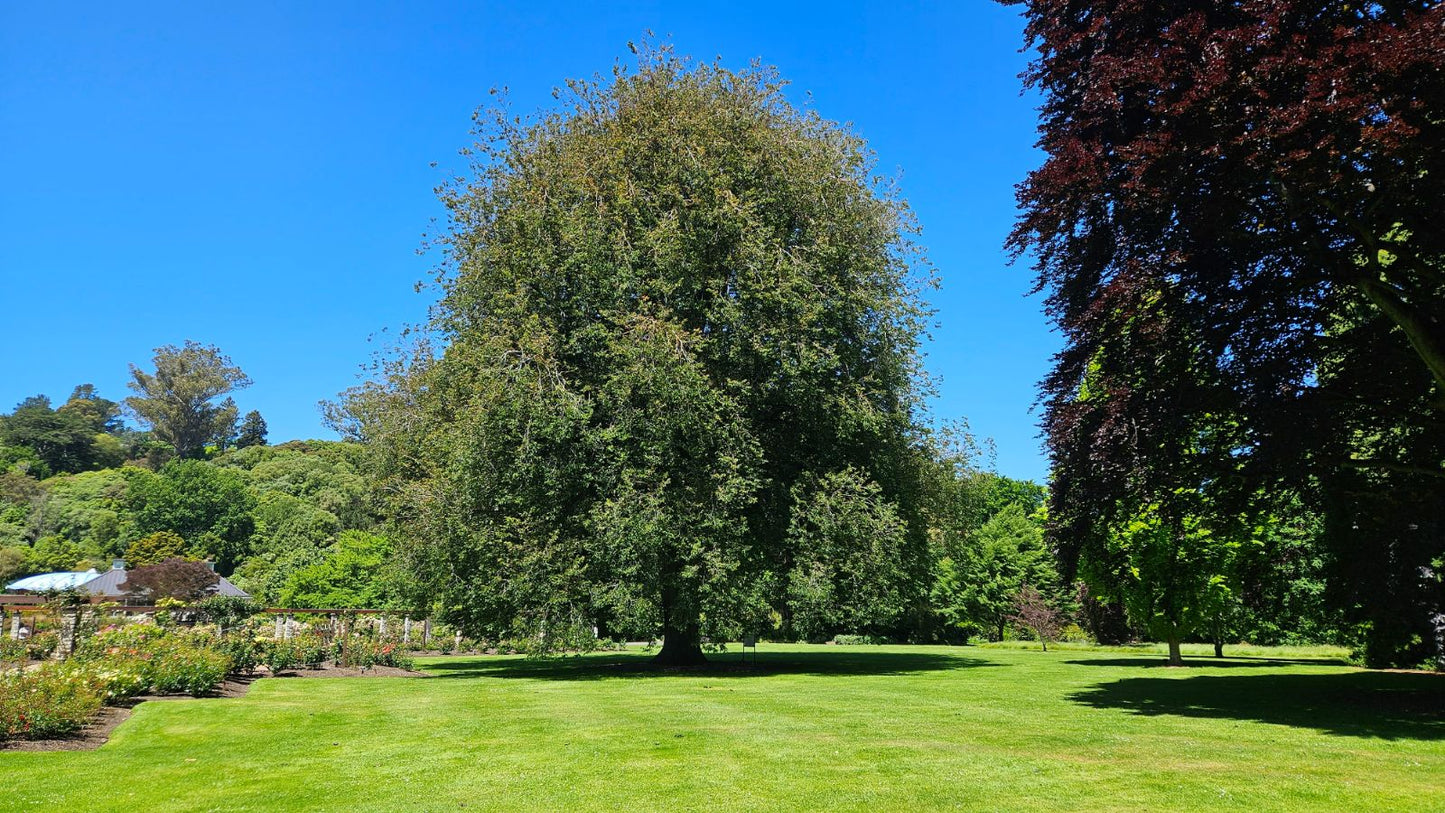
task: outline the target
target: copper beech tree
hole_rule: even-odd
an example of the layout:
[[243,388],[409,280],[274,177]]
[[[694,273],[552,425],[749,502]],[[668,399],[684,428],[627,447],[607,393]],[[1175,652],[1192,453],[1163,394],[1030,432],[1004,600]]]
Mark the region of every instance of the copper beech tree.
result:
[[210,565],[203,562],[176,557],[135,568],[127,573],[125,584],[127,592],[146,598],[153,603],[163,597],[185,601],[196,601],[214,592],[219,581],[219,576]]
[[1038,52],[1025,77],[1043,96],[1040,145],[1048,158],[1018,189],[1023,212],[1009,244],[1034,261],[1048,310],[1066,340],[1045,383],[1045,424],[1054,467],[1051,511],[1056,545],[1094,581],[1112,589],[1138,564],[1115,531],[1134,522],[1157,523],[1171,542],[1149,555],[1159,565],[1138,584],[1176,633],[1198,601],[1169,591],[1211,579],[1181,578],[1183,568],[1204,567],[1191,539],[1245,538],[1260,503],[1300,498],[1323,514],[1334,573],[1329,589],[1337,604],[1365,628],[1371,662],[1414,664],[1441,653],[1445,603],[1445,280],[1445,11],[1438,2],[1108,2],[1035,0],[1023,4],[1029,42]]

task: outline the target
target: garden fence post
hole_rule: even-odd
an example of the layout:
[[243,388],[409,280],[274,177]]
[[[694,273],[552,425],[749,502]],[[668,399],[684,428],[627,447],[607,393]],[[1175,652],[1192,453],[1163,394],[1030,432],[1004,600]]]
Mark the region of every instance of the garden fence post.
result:
[[59,636],[59,642],[54,657],[58,660],[68,657],[73,652],[76,631],[79,625],[78,621],[79,611],[72,612],[62,611],[60,615]]
[[11,615],[10,622],[10,638],[18,640],[20,636],[19,633],[21,626],[21,613],[18,611]]

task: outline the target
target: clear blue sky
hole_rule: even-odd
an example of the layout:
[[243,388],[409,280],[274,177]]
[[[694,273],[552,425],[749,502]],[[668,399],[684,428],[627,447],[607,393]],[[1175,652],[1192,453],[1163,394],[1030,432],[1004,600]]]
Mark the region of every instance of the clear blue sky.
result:
[[315,403],[351,385],[383,334],[423,318],[429,299],[411,289],[433,262],[417,255],[421,234],[440,210],[431,191],[467,142],[471,114],[493,86],[508,86],[519,111],[544,106],[561,80],[607,70],[647,28],[670,39],[680,52],[741,66],[756,56],[779,67],[799,102],[809,93],[823,116],[852,122],[878,153],[882,169],[898,169],[943,282],[928,368],[940,378],[938,418],[966,417],[979,435],[995,438],[1000,472],[1040,480],[1046,471],[1031,405],[1056,341],[1029,290],[1028,268],[1007,266],[1001,245],[1014,218],[1013,187],[1041,158],[1033,148],[1036,100],[1019,93],[1021,24],[1014,11],[989,3],[576,3],[69,3],[0,3],[0,277],[5,325],[0,347],[0,412],[34,392],[62,401],[76,383],[93,382],[108,398],[124,397],[128,363],[148,365],[153,347],[192,339],[218,345],[256,381],[235,397],[243,410],[260,409],[271,427],[271,440],[326,436]]

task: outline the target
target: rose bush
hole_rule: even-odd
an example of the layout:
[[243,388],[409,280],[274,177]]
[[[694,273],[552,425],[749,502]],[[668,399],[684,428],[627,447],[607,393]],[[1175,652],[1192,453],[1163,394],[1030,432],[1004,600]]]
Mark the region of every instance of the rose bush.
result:
[[43,739],[73,735],[80,730],[101,707],[103,699],[93,680],[82,671],[70,668],[66,664],[50,663],[35,669],[0,673],[0,740],[15,739]]

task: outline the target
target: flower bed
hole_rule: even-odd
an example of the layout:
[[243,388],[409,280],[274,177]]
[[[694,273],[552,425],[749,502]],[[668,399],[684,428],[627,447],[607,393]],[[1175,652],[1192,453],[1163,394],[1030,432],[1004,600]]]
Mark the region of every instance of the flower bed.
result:
[[53,654],[59,643],[59,636],[54,632],[40,632],[24,640],[18,640],[7,637],[0,637],[0,663],[21,662],[28,660],[43,660]]
[[274,676],[287,669],[300,668],[316,669],[332,656],[333,647],[318,636],[306,635],[294,638],[266,642],[262,660]]
[[142,693],[203,695],[215,690],[231,670],[233,661],[218,645],[216,640],[201,633],[169,629],[147,624],[132,624],[103,630],[80,645],[71,661],[78,665],[91,668],[95,674],[116,676],[107,683],[116,700]]
[[388,666],[411,670],[414,664],[413,660],[393,642],[383,642],[366,638],[351,638],[342,648],[339,659],[339,665],[346,667],[356,667],[367,669],[377,666]]
[[50,663],[35,669],[0,673],[0,741],[11,739],[45,739],[72,735],[80,730],[101,707],[103,698],[94,681],[81,670],[71,669],[66,664]]
[[0,741],[69,738],[81,731],[103,705],[119,705],[141,695],[206,695],[216,692],[231,673],[249,673],[264,664],[274,676],[293,669],[314,671],[333,661],[339,674],[388,668],[411,671],[414,662],[397,641],[360,633],[334,640],[318,631],[305,631],[294,637],[276,640],[264,634],[262,625],[242,621],[223,635],[215,625],[185,629],[143,621],[102,628],[81,642],[68,661],[25,666],[26,662],[47,656],[53,647],[49,640],[0,641],[0,717]]

